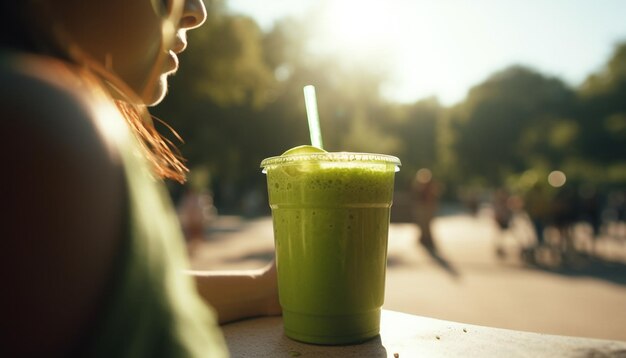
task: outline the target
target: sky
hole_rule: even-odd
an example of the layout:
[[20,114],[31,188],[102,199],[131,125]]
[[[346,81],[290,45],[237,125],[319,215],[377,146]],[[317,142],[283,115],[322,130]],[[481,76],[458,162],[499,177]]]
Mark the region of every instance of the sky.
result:
[[388,0],[227,0],[229,11],[252,16],[264,30],[270,30],[277,19],[288,16],[308,21],[315,34],[311,44],[316,52],[334,54],[369,64],[374,69],[388,74],[389,80],[382,88],[382,95],[389,100],[406,103],[435,95],[442,104],[449,105],[462,101],[471,87],[483,81],[495,72],[514,64],[530,66],[546,75],[559,77],[571,86],[577,86],[590,74],[601,69],[612,53],[617,43],[626,40],[626,0]]

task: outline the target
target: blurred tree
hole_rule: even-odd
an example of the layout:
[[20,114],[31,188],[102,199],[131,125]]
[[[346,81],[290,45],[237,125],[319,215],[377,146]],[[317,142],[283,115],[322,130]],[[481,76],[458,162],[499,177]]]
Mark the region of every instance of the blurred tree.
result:
[[191,169],[200,165],[209,169],[215,186],[216,203],[234,207],[238,199],[238,191],[252,172],[260,176],[258,156],[249,156],[253,152],[249,146],[262,141],[258,138],[266,127],[255,114],[268,103],[272,87],[275,83],[273,73],[264,61],[262,43],[263,34],[254,21],[247,17],[226,14],[223,1],[206,1],[208,13],[207,22],[201,27],[189,33],[189,47],[181,56],[181,68],[171,80],[171,92],[162,103],[151,111],[157,116],[165,120],[179,133],[185,142],[180,148]]
[[626,42],[617,45],[614,52],[604,68],[597,73],[590,75],[578,91],[580,104],[580,114],[583,136],[581,136],[578,144],[583,150],[585,159],[589,164],[601,168],[608,168],[608,172],[615,172],[616,176],[609,176],[608,180],[626,182]]
[[385,106],[379,95],[380,86],[383,80],[382,75],[352,61],[313,53],[308,42],[310,28],[305,23],[291,19],[283,19],[264,37],[265,55],[266,61],[273,69],[277,83],[272,92],[272,103],[263,110],[263,116],[280,118],[280,129],[273,135],[277,139],[274,143],[282,145],[281,149],[270,154],[276,155],[292,146],[309,143],[308,130],[302,89],[305,85],[312,84],[316,87],[319,114],[325,149],[331,150],[394,152],[397,147],[396,140],[386,134],[382,127],[386,119]]
[[279,154],[293,146],[309,143],[308,131],[302,89],[307,83],[317,86],[320,115],[326,148],[330,150],[375,151],[389,152],[396,149],[395,139],[384,134],[379,125],[386,117],[381,113],[382,103],[378,94],[381,80],[380,76],[335,59],[312,56],[307,47],[307,27],[300,22],[290,19],[280,20],[268,33],[262,33],[251,18],[226,13],[222,1],[208,2],[209,17],[206,24],[189,34],[190,47],[181,56],[181,69],[171,81],[171,93],[153,112],[157,117],[165,119],[184,138],[185,144],[180,146],[190,168],[201,166],[209,169],[215,185],[216,203],[223,210],[237,210],[242,194],[251,190],[257,190],[265,183],[258,166],[263,158]]
[[455,166],[455,172],[467,180],[480,179],[491,185],[498,185],[511,173],[524,171],[527,167],[542,163],[557,167],[563,159],[559,150],[565,147],[574,140],[578,132],[577,123],[571,119],[575,97],[573,92],[559,79],[546,77],[526,67],[514,66],[494,74],[486,81],[472,88],[465,101],[451,109],[449,121],[453,159],[449,164]]
[[391,120],[387,105],[380,96],[380,88],[383,81],[383,74],[377,73],[359,64],[337,60],[334,64],[334,72],[329,75],[328,88],[320,88],[328,92],[323,110],[328,117],[326,122],[329,141],[329,149],[333,150],[371,152],[378,153],[397,154],[399,146],[398,139],[386,129],[386,124]]
[[386,110],[390,119],[384,129],[396,138],[398,148],[395,153],[403,162],[402,170],[398,174],[401,183],[410,183],[416,171],[421,168],[429,168],[438,173],[442,168],[438,151],[438,139],[440,135],[440,123],[445,110],[433,96],[407,105],[394,106]]
[[273,77],[269,68],[264,62],[262,45],[261,40],[263,35],[257,24],[251,18],[243,16],[225,14],[222,2],[214,2],[209,9],[210,15],[204,25],[198,29],[191,32],[189,40],[191,45],[181,57],[182,66],[171,87],[180,87],[184,85],[185,91],[173,91],[182,96],[188,96],[192,94],[199,99],[207,99],[222,107],[234,105],[250,104],[256,107],[262,106],[267,101],[268,87],[273,83]]
[[220,211],[236,211],[244,193],[256,190],[265,193],[265,182],[258,165],[263,158],[279,154],[293,146],[309,143],[309,137],[302,88],[310,83],[316,86],[319,112],[325,148],[331,151],[370,151],[397,155],[404,163],[398,178],[409,180],[418,168],[428,167],[448,183],[501,185],[506,179],[538,177],[559,167],[568,173],[626,179],[626,44],[619,45],[603,70],[593,75],[575,92],[558,79],[546,76],[526,67],[512,66],[495,74],[473,88],[464,101],[450,108],[444,108],[432,97],[409,104],[393,104],[381,99],[380,89],[387,77],[385,71],[357,59],[343,58],[315,53],[309,41],[311,27],[303,20],[281,19],[265,34],[251,18],[227,13],[223,0],[205,0],[209,15],[206,25],[189,33],[189,48],[181,56],[181,70],[171,80],[171,94],[152,112],[172,125],[186,142],[180,148],[190,168],[201,167],[209,170]]

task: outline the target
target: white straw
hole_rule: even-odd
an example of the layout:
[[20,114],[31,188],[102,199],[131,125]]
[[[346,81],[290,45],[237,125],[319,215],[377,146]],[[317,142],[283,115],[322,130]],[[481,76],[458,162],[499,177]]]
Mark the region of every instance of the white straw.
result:
[[308,85],[304,87],[304,93],[307,116],[310,134],[311,142],[312,146],[317,147],[323,149],[322,137],[320,127],[319,119],[318,114],[316,97],[315,88],[313,85]]

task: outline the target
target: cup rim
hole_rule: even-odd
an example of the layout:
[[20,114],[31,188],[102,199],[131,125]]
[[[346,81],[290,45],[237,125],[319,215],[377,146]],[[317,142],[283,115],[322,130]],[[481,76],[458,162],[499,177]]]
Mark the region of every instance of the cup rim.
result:
[[261,169],[269,167],[267,166],[296,164],[303,161],[312,162],[341,162],[389,164],[397,167],[401,166],[401,162],[399,158],[389,155],[372,153],[350,152],[328,152],[324,153],[307,153],[270,157],[263,160],[260,164]]

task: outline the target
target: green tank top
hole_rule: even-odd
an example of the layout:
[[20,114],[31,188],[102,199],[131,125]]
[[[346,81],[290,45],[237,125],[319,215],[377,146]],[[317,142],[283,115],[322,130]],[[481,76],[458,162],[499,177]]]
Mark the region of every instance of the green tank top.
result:
[[[67,86],[78,86],[86,101],[96,110],[96,121],[105,135],[117,148],[125,173],[127,195],[125,236],[120,245],[102,305],[94,324],[84,336],[74,354],[81,357],[132,358],[151,357],[228,357],[228,351],[213,311],[198,295],[192,278],[183,272],[188,266],[182,233],[174,208],[163,183],[154,177],[137,139],[131,132],[127,123],[95,80],[78,74],[80,70],[65,62],[46,58],[40,65],[50,67],[49,71],[65,77]],[[15,71],[15,63],[25,59],[38,62],[42,57],[0,49],[0,70]],[[69,70],[58,72],[60,66]]]
[[117,144],[125,171],[128,197],[128,215],[127,236],[120,250],[104,313],[99,320],[97,330],[87,348],[87,356],[100,357],[227,357],[228,352],[214,313],[198,295],[192,278],[183,272],[188,266],[183,237],[176,214],[164,184],[153,176],[137,140],[131,133],[124,119],[117,112],[117,118],[108,118],[105,125]]

